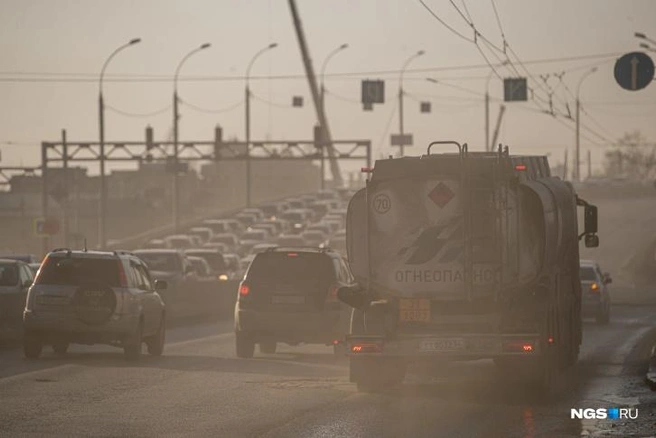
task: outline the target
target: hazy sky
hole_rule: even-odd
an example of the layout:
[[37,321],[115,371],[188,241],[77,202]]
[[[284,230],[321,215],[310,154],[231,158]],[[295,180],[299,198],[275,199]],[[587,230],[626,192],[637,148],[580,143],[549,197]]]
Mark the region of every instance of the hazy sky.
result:
[[[202,43],[211,42],[213,47],[190,58],[181,72],[180,95],[188,103],[207,109],[236,108],[222,113],[206,113],[182,105],[181,139],[210,140],[216,123],[223,125],[225,137],[244,136],[243,77],[251,56],[272,41],[280,46],[259,58],[253,68],[252,139],[311,139],[315,116],[306,79],[266,79],[261,77],[304,74],[288,4],[286,0],[40,0],[0,0],[0,165],[38,165],[40,141],[59,139],[61,128],[67,128],[69,140],[96,140],[98,135],[97,111],[98,75],[103,62],[115,48],[137,36],[142,42],[120,53],[108,67],[104,91],[107,104],[130,113],[164,112],[148,118],[126,116],[107,110],[107,140],[140,140],[148,123],[154,127],[157,139],[166,139],[171,127],[172,73],[184,55]],[[406,153],[420,154],[429,140],[452,139],[469,143],[472,150],[482,150],[484,135],[484,94],[490,69],[475,44],[465,41],[444,27],[417,0],[297,0],[316,71],[330,51],[344,42],[351,46],[331,60],[327,73],[398,71],[405,60],[420,48],[427,53],[413,62],[406,74],[405,129],[415,135],[415,146]],[[638,50],[637,30],[656,40],[656,0],[516,0],[495,0],[513,66],[526,75],[517,57],[530,72],[529,85],[536,89],[537,99],[548,101],[541,75],[555,92],[553,100],[556,111],[566,113],[566,103],[574,111],[574,96],[580,77],[596,64],[600,69],[584,81],[580,93],[583,109],[582,151],[592,150],[595,167],[603,161],[603,144],[629,131],[639,130],[652,141],[656,141],[656,82],[639,92],[623,91],[613,80],[613,66],[617,54]],[[390,154],[389,134],[399,131],[397,105],[398,73],[378,73],[326,77],[327,107],[334,138],[371,138],[378,153]],[[561,160],[565,149],[574,146],[574,122],[539,113],[548,104],[538,101],[508,104],[499,139],[517,153],[552,153],[551,163]],[[480,33],[497,46],[503,47],[501,32],[490,0],[453,0],[465,15],[469,14]],[[364,113],[359,101],[361,78],[386,79],[386,103]],[[450,26],[470,38],[473,32],[449,0],[424,0],[427,5]],[[491,125],[493,129],[503,91],[501,81],[493,74],[488,86],[492,97]],[[495,65],[507,58],[479,39],[479,47]],[[432,100],[433,112],[425,115],[419,112],[419,100]],[[294,94],[306,97],[303,109],[288,107]],[[574,61],[532,62],[538,60],[585,57],[603,54],[610,56],[578,59]],[[510,67],[496,67],[501,77],[517,75]],[[428,76],[443,80],[443,86],[425,81]],[[223,80],[187,80],[201,77],[229,77]],[[114,82],[123,78],[147,80]],[[561,81],[554,75],[565,72]]]

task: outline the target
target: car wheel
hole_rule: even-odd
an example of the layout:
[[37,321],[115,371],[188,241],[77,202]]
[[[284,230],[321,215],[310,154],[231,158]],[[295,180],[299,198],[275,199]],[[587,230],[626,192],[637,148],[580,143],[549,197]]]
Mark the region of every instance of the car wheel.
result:
[[149,354],[153,356],[162,356],[165,344],[165,334],[166,330],[165,325],[165,317],[163,313],[162,315],[159,328],[156,334],[150,337],[146,341],[147,349]]
[[36,335],[27,333],[24,335],[23,344],[24,356],[29,359],[38,359],[42,352],[43,344],[40,338]]
[[69,346],[69,342],[65,341],[60,341],[53,343],[52,347],[54,352],[58,355],[62,355],[66,354]]
[[237,357],[242,358],[253,358],[255,343],[249,335],[240,331],[235,332],[236,348],[236,353]]
[[260,352],[266,354],[273,354],[276,352],[276,348],[277,346],[276,342],[261,342],[259,345]]
[[127,338],[123,343],[124,355],[126,359],[132,361],[136,361],[140,359],[142,351],[142,347],[143,339],[142,335],[143,331],[143,323],[140,322],[136,329],[134,333]]

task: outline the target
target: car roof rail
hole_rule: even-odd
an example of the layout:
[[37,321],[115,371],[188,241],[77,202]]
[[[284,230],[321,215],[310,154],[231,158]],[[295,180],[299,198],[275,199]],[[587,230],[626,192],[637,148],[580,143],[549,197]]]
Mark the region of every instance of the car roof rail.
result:
[[113,251],[114,255],[118,256],[120,255],[124,255],[135,256],[135,254],[129,251],[125,250],[117,250]]
[[67,253],[67,257],[71,256],[72,252],[73,251],[69,248],[56,248],[51,251],[52,252],[65,252]]

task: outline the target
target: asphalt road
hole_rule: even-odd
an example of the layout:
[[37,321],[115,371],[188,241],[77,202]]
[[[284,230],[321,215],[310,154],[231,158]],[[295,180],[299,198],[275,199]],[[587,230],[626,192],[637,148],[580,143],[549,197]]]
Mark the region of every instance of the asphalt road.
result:
[[[250,437],[511,437],[656,436],[656,396],[641,381],[656,327],[656,307],[614,307],[610,326],[585,325],[585,339],[580,362],[565,380],[566,391],[557,401],[545,403],[516,383],[498,382],[491,361],[460,363],[434,370],[413,370],[402,387],[383,394],[361,394],[347,380],[347,360],[334,360],[331,348],[318,346],[281,347],[276,355],[258,355],[250,361],[234,357],[234,340],[229,322],[170,330],[164,358],[145,357],[138,365],[125,363],[121,350],[99,346],[74,346],[66,357],[58,357],[48,351],[40,361],[25,361],[17,349],[0,349],[0,436],[94,436],[158,437],[167,436]],[[639,420],[570,420],[570,407],[639,407]]]

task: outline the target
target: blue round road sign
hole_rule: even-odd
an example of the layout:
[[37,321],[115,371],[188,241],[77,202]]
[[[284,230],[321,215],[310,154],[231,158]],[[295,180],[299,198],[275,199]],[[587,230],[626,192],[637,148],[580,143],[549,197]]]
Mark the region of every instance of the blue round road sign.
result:
[[614,72],[614,76],[617,82],[622,88],[633,91],[644,88],[654,80],[654,63],[648,55],[642,52],[633,52],[624,55],[616,61]]

